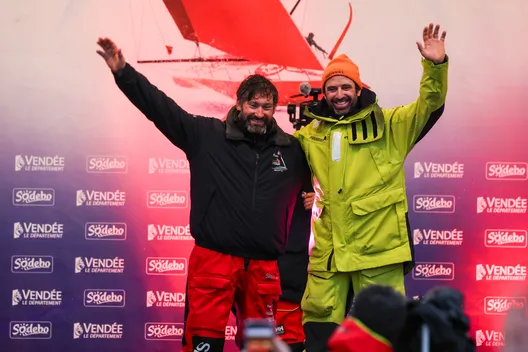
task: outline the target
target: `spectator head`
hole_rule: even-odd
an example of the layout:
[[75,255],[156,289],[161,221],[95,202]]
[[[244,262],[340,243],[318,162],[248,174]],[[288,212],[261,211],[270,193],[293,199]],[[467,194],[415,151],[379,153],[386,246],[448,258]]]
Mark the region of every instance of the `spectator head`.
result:
[[371,285],[359,292],[351,309],[349,315],[360,321],[371,330],[385,338],[392,344],[396,341],[405,319],[406,313],[406,298],[390,286]]

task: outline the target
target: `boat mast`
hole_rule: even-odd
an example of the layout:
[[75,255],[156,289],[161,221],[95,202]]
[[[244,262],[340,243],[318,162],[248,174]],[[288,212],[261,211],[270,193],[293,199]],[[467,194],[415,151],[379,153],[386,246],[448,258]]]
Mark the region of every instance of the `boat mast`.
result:
[[293,15],[294,12],[301,1],[302,0],[298,0],[291,11],[290,12],[290,16]]

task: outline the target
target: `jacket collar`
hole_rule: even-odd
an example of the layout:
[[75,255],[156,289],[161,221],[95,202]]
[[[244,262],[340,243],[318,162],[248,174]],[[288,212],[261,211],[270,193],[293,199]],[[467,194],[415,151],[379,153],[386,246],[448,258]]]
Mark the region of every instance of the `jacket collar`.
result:
[[308,108],[305,113],[308,117],[333,123],[341,121],[348,123],[361,120],[368,116],[367,112],[371,112],[377,104],[377,97],[376,93],[367,88],[363,88],[360,95],[356,106],[345,116],[340,116],[336,115],[332,108],[328,103],[325,98]]
[[[227,116],[225,120],[226,130],[226,138],[232,140],[242,140],[250,142],[255,142],[255,140],[251,138],[241,130],[238,126],[234,121],[234,119],[239,112],[234,105],[229,111]],[[275,119],[273,118],[270,130],[265,137],[266,143],[268,145],[272,144],[283,147],[288,146],[291,142],[289,137],[278,125]]]

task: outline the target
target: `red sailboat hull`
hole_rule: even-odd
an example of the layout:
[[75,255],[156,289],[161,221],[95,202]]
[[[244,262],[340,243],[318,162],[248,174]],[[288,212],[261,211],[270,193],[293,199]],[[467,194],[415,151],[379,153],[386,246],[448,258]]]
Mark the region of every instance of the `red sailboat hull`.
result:
[[[192,78],[184,79],[180,77],[174,77],[174,82],[180,86],[191,87],[197,87],[197,85],[202,85],[214,90],[215,91],[231,98],[236,99],[236,93],[241,81],[236,81],[224,80]],[[301,82],[293,81],[286,81],[279,80],[275,81],[272,81],[277,88],[279,95],[278,106],[285,106],[289,104],[296,104],[312,99],[300,95],[300,87],[301,83],[308,83],[313,87],[319,87],[321,82],[320,80],[306,81]]]
[[[253,2],[245,0],[164,0],[165,5],[184,38],[199,45],[204,44],[224,52],[226,56],[218,59],[206,58],[197,65],[202,65],[201,74],[173,75],[174,83],[187,88],[200,87],[207,87],[230,98],[235,98],[240,82],[250,74],[259,73],[269,78],[279,90],[279,105],[297,104],[310,99],[300,95],[300,84],[309,83],[312,88],[320,88],[323,67],[306,40],[299,31],[280,0],[266,0],[265,6],[257,6]],[[349,3],[349,20],[344,30],[328,58],[332,59],[350,26],[352,19],[352,8]],[[222,75],[223,71],[228,71],[227,77]]]

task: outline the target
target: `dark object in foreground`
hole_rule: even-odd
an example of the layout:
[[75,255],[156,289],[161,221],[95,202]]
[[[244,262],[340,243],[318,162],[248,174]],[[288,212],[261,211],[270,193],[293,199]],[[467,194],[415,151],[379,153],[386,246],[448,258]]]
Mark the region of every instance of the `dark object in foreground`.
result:
[[469,318],[463,311],[463,295],[457,290],[445,287],[439,287],[433,289],[426,294],[421,301],[409,301],[407,316],[399,338],[394,347],[395,352],[416,352],[421,351],[421,341],[422,325],[427,323],[430,333],[430,352],[476,352],[475,341],[468,336],[469,328]]

